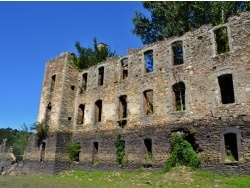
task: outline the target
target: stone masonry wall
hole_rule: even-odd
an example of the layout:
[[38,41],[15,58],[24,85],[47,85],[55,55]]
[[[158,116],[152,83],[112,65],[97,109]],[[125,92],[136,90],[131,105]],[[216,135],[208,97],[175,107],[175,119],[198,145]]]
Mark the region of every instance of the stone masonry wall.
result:
[[[74,168],[85,169],[112,169],[117,167],[114,139],[116,134],[121,134],[126,146],[126,163],[123,168],[133,169],[147,165],[145,159],[146,151],[144,140],[149,137],[152,141],[153,162],[149,165],[156,168],[162,168],[171,151],[169,139],[172,132],[183,131],[194,136],[194,144],[199,145],[197,150],[203,159],[202,168],[217,171],[226,171],[230,173],[237,168],[239,172],[250,173],[249,168],[242,168],[242,166],[249,166],[250,160],[249,146],[250,142],[250,132],[249,128],[250,116],[250,51],[249,47],[250,27],[250,12],[245,12],[228,19],[227,23],[217,26],[205,25],[194,31],[187,32],[184,36],[171,38],[136,49],[129,49],[127,56],[109,58],[104,62],[78,73],[72,66],[69,61],[70,52],[60,57],[47,63],[45,73],[38,120],[42,121],[49,101],[52,105],[52,110],[50,126],[52,130],[71,135],[65,137],[65,142],[61,146],[56,144],[55,161],[57,155],[62,156],[56,161],[61,161],[61,167],[65,163],[67,156],[65,150],[68,141],[72,140],[81,143],[80,160],[78,164],[73,164]],[[226,74],[232,74],[234,96],[235,102],[228,104],[222,104],[221,92],[218,77]],[[236,135],[237,152],[239,157],[238,161],[226,166],[225,155],[225,135],[231,133]],[[222,27],[227,28],[229,47],[229,52],[217,54],[214,31]],[[182,81],[185,85],[185,111],[176,111],[173,85]],[[118,121],[119,96],[126,95],[127,107],[127,117],[123,119],[128,122],[123,128],[119,126]],[[174,65],[172,44],[177,41],[183,41],[183,56],[184,64]],[[145,116],[144,91],[153,90],[153,113]],[[144,53],[153,49],[153,72],[145,72]],[[102,113],[100,122],[95,121],[95,103],[98,99],[102,101]],[[122,79],[122,71],[121,62],[123,58],[128,58],[128,75],[127,79]],[[81,104],[85,106],[83,124],[77,124],[78,108]],[[98,86],[98,71],[99,67],[104,67],[104,82],[103,86]],[[93,142],[98,142],[98,164],[93,164]],[[80,90],[83,73],[88,73],[86,90]],[[51,77],[56,73],[56,83],[54,92],[49,92]],[[59,169],[67,169],[68,165]],[[56,141],[62,140],[58,137]]]

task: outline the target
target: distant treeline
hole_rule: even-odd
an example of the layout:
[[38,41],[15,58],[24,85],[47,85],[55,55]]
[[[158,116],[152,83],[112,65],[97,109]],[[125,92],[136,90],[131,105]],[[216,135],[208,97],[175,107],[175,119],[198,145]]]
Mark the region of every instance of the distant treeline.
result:
[[7,138],[6,147],[7,152],[11,147],[13,150],[13,152],[15,156],[16,156],[18,160],[22,160],[22,156],[23,154],[29,138],[32,133],[33,132],[30,132],[28,127],[25,123],[22,127],[22,130],[13,129],[9,128],[0,128],[0,144],[2,144],[3,140],[3,139]]

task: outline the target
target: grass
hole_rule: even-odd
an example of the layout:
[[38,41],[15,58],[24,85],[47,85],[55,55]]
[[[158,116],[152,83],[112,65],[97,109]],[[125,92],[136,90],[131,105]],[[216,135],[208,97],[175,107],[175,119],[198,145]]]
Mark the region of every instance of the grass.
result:
[[219,187],[228,188],[241,187],[239,188],[249,187],[250,183],[250,176],[244,175],[220,175],[213,173],[208,172],[194,171],[189,168],[185,167],[178,167],[172,169],[169,173],[165,173],[161,171],[158,171],[146,169],[141,169],[131,173],[123,171],[100,172],[78,171],[73,170],[62,173],[57,175],[53,177],[49,176],[30,176],[26,175],[20,176],[0,176],[0,188],[4,187],[5,188],[34,188],[54,188],[58,187],[63,188],[78,188],[82,187],[91,188],[128,188],[151,187],[174,187],[178,188],[195,187]]

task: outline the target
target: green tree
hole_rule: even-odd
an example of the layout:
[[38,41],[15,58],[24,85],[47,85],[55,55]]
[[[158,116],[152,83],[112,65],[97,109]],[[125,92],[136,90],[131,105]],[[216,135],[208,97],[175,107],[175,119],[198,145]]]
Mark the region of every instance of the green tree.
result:
[[167,159],[166,164],[164,171],[166,172],[170,171],[171,168],[177,165],[181,165],[188,166],[193,168],[197,168],[200,164],[201,163],[201,159],[193,149],[190,143],[183,138],[183,136],[181,136],[173,135],[170,140],[171,144],[172,150],[170,157]]
[[104,45],[100,46],[99,47],[97,41],[96,36],[93,40],[93,48],[83,48],[78,40],[75,44],[75,46],[78,52],[78,55],[73,54],[71,60],[72,63],[75,68],[80,71],[89,67],[97,64],[101,62],[106,60],[107,57],[116,56],[116,52],[114,51],[112,52],[109,46]]
[[81,143],[71,142],[67,145],[67,150],[68,156],[71,161],[79,161],[79,155],[81,147],[80,144]]
[[41,142],[45,139],[47,138],[49,131],[49,125],[46,124],[45,121],[41,121],[43,122],[38,122],[33,124],[30,128],[31,130],[35,130],[36,131],[37,139],[37,145],[40,146]]
[[250,10],[250,2],[220,1],[180,1],[176,2],[172,1],[167,1],[153,2],[147,1],[142,3],[144,8],[148,10],[151,14],[151,18],[149,18],[137,10],[132,20],[135,26],[132,32],[136,35],[140,37],[141,41],[145,44],[149,44],[169,37],[176,36],[181,36],[186,32],[205,24],[210,23],[217,25],[225,22],[227,18],[241,11]]

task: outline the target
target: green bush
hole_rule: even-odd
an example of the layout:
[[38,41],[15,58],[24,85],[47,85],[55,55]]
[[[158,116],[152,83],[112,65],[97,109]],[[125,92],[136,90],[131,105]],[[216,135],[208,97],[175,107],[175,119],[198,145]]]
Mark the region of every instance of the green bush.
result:
[[119,164],[123,164],[124,163],[125,149],[125,142],[121,140],[121,135],[117,134],[115,137],[115,143],[116,149],[117,161]]
[[79,161],[79,157],[80,149],[81,147],[79,143],[74,142],[70,142],[67,146],[67,150],[68,156],[71,161]]
[[200,164],[201,163],[201,159],[193,149],[190,143],[183,138],[182,136],[177,136],[175,135],[170,138],[172,149],[171,156],[167,159],[166,164],[164,171],[167,172],[171,170],[171,168],[177,165],[181,165],[188,166],[193,168],[197,168]]

